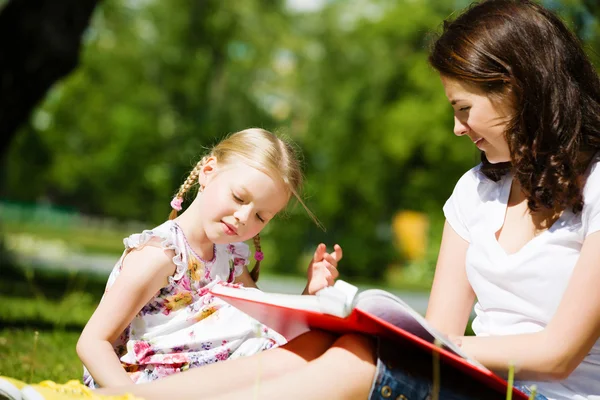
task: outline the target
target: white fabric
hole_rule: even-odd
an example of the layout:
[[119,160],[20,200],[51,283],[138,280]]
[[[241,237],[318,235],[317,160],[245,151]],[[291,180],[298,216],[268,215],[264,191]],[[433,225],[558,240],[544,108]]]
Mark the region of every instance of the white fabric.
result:
[[[512,179],[510,174],[495,183],[480,172],[480,166],[471,169],[459,180],[451,196],[444,206],[445,217],[453,229],[469,243],[466,259],[466,268],[468,279],[477,297],[477,302],[474,309],[476,316],[472,325],[473,331],[479,336],[529,333],[542,330],[554,315],[566,288],[578,258],[585,237],[600,229],[600,159],[597,155],[592,163],[584,190],[584,210],[578,215],[566,210],[557,221],[546,231],[535,237],[516,253],[507,254],[497,241],[495,234],[503,225]],[[600,395],[600,339],[568,379],[558,382],[526,382],[537,384],[539,392],[550,399],[563,400],[567,399],[574,400],[592,399],[591,395]]]

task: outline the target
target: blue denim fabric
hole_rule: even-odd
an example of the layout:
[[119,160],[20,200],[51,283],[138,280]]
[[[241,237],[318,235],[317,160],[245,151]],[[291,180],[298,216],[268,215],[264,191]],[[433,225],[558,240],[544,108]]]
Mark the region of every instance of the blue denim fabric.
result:
[[431,388],[431,383],[424,379],[416,379],[408,374],[403,370],[399,369],[389,369],[382,360],[378,357],[377,366],[377,372],[370,391],[369,400],[381,400],[394,399],[403,400],[407,399],[414,400],[425,400],[430,398]]
[[[381,341],[378,345],[377,372],[370,391],[369,400],[428,400],[432,398],[432,361],[430,356],[420,350],[408,349],[386,341]],[[505,393],[498,392],[448,366],[441,365],[441,385],[438,398],[442,400],[505,400]],[[548,400],[543,395],[536,395],[535,400]],[[525,393],[530,394],[527,388],[523,387],[517,388]]]
[[[515,387],[521,391],[529,396],[530,394],[531,396],[531,390],[526,386],[516,384]],[[534,400],[549,400],[544,395],[537,393],[536,392],[536,397],[535,395]]]

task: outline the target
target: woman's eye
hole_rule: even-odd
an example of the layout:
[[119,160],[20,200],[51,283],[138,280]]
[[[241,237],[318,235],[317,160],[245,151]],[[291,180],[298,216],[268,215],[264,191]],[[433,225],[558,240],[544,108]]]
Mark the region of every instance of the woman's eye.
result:
[[471,107],[470,106],[466,106],[461,108],[460,107],[459,111],[464,112],[470,110]]
[[239,197],[234,194],[232,194],[232,195],[235,201],[236,200],[238,202],[243,203],[243,200]]
[[263,218],[260,218],[262,217],[258,214],[256,214],[256,216],[259,220],[259,221],[264,223],[265,222]]

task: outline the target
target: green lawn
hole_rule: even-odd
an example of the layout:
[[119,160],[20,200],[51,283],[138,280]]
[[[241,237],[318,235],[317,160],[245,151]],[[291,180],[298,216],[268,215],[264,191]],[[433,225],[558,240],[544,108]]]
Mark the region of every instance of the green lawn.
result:
[[4,328],[0,330],[0,374],[31,382],[48,379],[60,382],[81,378],[82,366],[75,352],[75,346],[81,330],[91,315],[95,307],[95,300],[91,295],[81,292],[72,292],[59,299],[54,300],[42,297],[32,298],[13,296],[0,296],[0,323]]
[[[10,376],[28,382],[37,382],[48,379],[58,382],[65,382],[71,379],[81,379],[82,373],[82,366],[75,352],[75,346],[80,332],[71,332],[60,329],[47,329],[38,331],[27,327],[21,328],[5,328],[0,331],[0,375]],[[36,332],[38,332],[37,345],[35,343]]]
[[42,224],[23,224],[19,223],[3,222],[2,227],[2,233],[10,242],[11,238],[30,237],[37,240],[59,242],[64,244],[68,244],[70,248],[87,253],[110,254],[114,254],[117,258],[123,251],[123,239],[133,232],[93,229],[83,226],[62,227],[41,225]]
[[44,273],[12,268],[3,265],[1,269],[0,294],[0,335],[0,374],[31,382],[35,382],[47,379],[62,382],[72,379],[80,379],[82,375],[82,366],[75,352],[75,346],[81,330],[93,312],[102,293],[105,277],[91,277],[74,274]]

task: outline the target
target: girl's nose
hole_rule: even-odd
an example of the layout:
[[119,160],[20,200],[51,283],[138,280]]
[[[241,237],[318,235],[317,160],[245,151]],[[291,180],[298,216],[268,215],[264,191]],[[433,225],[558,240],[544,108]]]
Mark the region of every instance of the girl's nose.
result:
[[454,134],[457,136],[461,136],[465,135],[468,131],[469,130],[468,125],[464,122],[460,121],[455,115],[454,120]]
[[241,224],[245,225],[248,220],[250,214],[252,210],[252,208],[249,204],[245,204],[245,205],[240,206],[237,211],[234,212],[234,216]]

